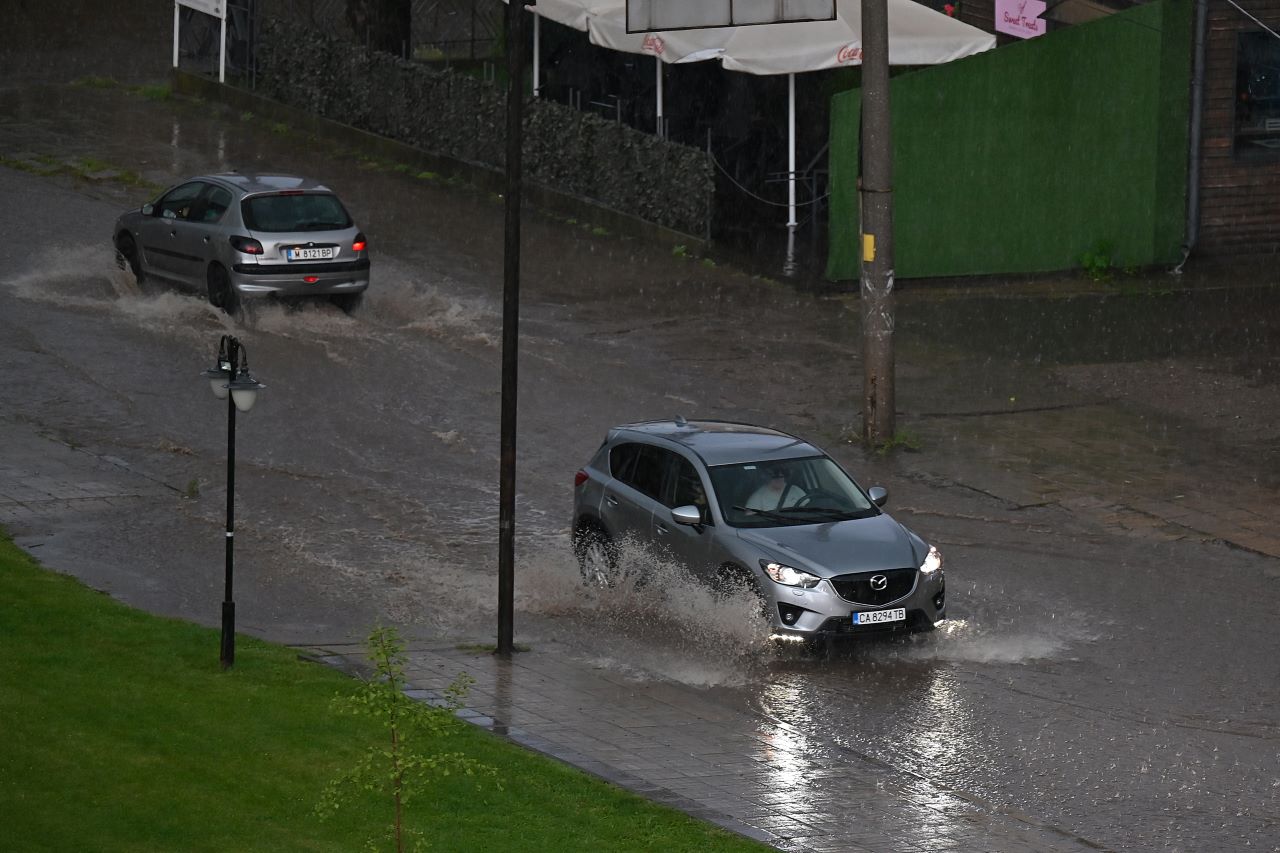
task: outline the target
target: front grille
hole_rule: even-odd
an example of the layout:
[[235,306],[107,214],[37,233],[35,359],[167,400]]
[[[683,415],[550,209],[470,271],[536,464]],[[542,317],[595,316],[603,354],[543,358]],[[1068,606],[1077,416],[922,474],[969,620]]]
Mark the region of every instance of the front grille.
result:
[[[908,568],[841,575],[831,578],[830,582],[838,594],[844,599],[853,603],[874,606],[881,606],[902,598],[909,594],[915,585],[917,570]],[[873,579],[884,579],[884,589],[873,589]]]

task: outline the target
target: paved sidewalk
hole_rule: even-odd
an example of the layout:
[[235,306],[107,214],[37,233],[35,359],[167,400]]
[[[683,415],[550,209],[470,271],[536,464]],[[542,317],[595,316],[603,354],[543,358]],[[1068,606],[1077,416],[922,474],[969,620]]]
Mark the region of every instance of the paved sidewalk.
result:
[[0,460],[0,525],[114,508],[159,497],[172,498],[179,493],[174,487],[141,474],[117,457],[97,455],[39,435],[30,427],[5,424],[0,426],[5,451]]
[[[1065,831],[943,788],[761,714],[747,713],[712,702],[703,691],[677,684],[633,680],[607,669],[593,669],[549,652],[519,652],[508,662],[488,653],[462,651],[445,645],[410,648],[410,696],[435,702],[461,671],[475,677],[464,719],[639,794],[786,851],[909,852],[914,851],[1000,851],[1004,853],[1097,850],[1098,846]],[[316,658],[346,671],[358,669],[362,653],[349,647],[309,649]]]

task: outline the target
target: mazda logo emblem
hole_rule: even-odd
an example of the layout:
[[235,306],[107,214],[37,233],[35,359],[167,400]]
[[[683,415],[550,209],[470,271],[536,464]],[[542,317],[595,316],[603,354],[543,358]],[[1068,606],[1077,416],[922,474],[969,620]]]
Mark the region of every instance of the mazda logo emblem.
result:
[[870,586],[873,591],[882,591],[887,588],[888,578],[883,575],[875,575],[870,580]]

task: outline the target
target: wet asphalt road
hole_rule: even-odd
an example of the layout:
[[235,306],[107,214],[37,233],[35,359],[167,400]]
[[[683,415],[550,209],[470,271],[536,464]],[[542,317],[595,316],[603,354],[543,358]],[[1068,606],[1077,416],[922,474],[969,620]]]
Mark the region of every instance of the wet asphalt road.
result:
[[[990,488],[984,443],[961,414],[1005,408],[1086,407],[1097,430],[1133,423],[1130,410],[1105,404],[1095,372],[1137,358],[1211,364],[1223,376],[1275,376],[1274,291],[1258,288],[1171,298],[1127,315],[1095,297],[998,300],[940,292],[904,295],[899,313],[900,405],[925,452],[881,458],[840,440],[854,416],[859,370],[856,301],[814,294],[532,214],[525,222],[518,521],[517,639],[544,651],[691,687],[810,732],[814,745],[839,744],[1107,849],[1280,850],[1280,643],[1273,633],[1280,597],[1273,560],[1175,536],[1121,532],[1063,504],[1025,505]],[[198,374],[212,359],[219,334],[239,334],[267,391],[237,432],[238,612],[241,628],[280,641],[320,645],[359,638],[377,618],[398,620],[419,636],[488,642],[494,631],[501,202],[412,177],[195,103],[151,103],[120,91],[61,87],[0,93],[0,154],[27,163],[87,157],[163,185],[197,171],[230,167],[291,169],[322,176],[340,191],[370,237],[375,253],[375,291],[355,319],[323,306],[258,305],[236,325],[194,295],[137,285],[114,268],[108,240],[115,214],[147,195],[104,174],[94,181],[0,168],[3,233],[23,235],[0,246],[0,420],[13,448],[46,440],[145,475],[159,486],[147,497],[9,526],[16,538],[44,561],[144,608],[214,625],[221,588],[225,420]],[[828,446],[865,483],[889,486],[892,511],[947,553],[951,624],[937,635],[841,647],[825,660],[778,655],[740,608],[708,612],[703,591],[664,567],[664,583],[594,595],[579,588],[565,542],[572,475],[614,422],[679,414],[757,421],[801,432]],[[1163,459],[1169,470],[1206,465],[1224,476],[1274,477],[1274,412],[1253,413],[1230,454],[1208,439]],[[1177,429],[1200,436],[1205,423],[1195,411],[1167,404],[1172,388],[1143,415],[1153,443]],[[1190,334],[1218,316],[1254,345],[1234,350]],[[1092,329],[1123,321],[1129,334],[1025,334],[1029,323],[1042,330]],[[1100,465],[1099,490],[1110,489],[1105,460],[1067,459],[1084,470]],[[778,778],[800,791],[822,780]]]

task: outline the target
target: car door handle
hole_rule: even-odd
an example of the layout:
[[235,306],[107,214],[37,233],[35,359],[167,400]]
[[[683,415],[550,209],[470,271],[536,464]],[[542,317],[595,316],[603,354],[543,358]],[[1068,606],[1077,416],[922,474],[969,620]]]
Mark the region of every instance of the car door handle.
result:
[[606,495],[605,498],[606,503],[614,507],[618,506],[618,499],[612,496]]
[[664,525],[658,522],[655,526],[655,531],[657,535],[665,535],[669,533],[668,528]]
[[177,231],[172,229],[169,233],[171,237],[176,237],[177,235]]
[[205,235],[202,239],[203,243],[208,244],[209,242],[209,237]]

